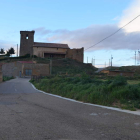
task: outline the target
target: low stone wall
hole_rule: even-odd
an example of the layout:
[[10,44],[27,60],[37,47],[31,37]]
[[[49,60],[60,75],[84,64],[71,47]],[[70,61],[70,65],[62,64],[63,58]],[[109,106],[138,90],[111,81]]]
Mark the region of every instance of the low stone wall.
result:
[[32,71],[32,75],[41,75],[43,76],[48,75],[50,74],[49,65],[50,64],[41,64],[27,63],[17,62],[13,62],[11,63],[6,63],[2,65],[2,70],[3,76],[14,77],[19,76],[24,77],[22,76],[26,76],[26,70],[30,70]]
[[24,64],[23,69],[23,74],[26,75],[26,70],[30,70],[28,69],[32,70],[32,75],[43,76],[49,75],[50,73],[50,69],[49,71],[50,67],[49,69],[49,64]]
[[134,76],[134,72],[122,72],[124,71],[120,72],[122,71],[118,72],[114,71],[109,71],[109,74],[107,75],[112,76],[116,76],[120,75],[120,76],[133,77]]
[[14,77],[19,75],[19,71],[21,68],[21,64],[17,64],[17,62],[13,62],[11,63],[6,63],[2,65],[2,68],[3,76],[13,77],[12,76]]

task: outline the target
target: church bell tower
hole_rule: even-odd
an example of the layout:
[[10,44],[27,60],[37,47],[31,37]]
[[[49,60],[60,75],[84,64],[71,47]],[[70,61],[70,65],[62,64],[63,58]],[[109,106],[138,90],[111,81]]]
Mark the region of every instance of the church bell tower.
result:
[[27,54],[33,55],[33,49],[34,39],[34,35],[35,31],[20,31],[20,56],[23,56]]

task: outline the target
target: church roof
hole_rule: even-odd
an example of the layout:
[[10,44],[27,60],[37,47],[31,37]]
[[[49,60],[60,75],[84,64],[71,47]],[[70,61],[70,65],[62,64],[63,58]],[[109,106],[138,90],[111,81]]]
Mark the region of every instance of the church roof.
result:
[[52,43],[44,43],[38,42],[34,42],[33,47],[41,47],[54,48],[64,48],[68,49],[70,47],[66,44]]

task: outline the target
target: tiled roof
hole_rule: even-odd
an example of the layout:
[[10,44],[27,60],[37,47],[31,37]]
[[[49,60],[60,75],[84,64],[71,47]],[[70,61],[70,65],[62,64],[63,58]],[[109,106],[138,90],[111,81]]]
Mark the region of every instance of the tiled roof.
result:
[[38,42],[34,42],[33,47],[41,47],[54,48],[64,48],[68,49],[70,47],[66,44],[52,43],[44,43]]

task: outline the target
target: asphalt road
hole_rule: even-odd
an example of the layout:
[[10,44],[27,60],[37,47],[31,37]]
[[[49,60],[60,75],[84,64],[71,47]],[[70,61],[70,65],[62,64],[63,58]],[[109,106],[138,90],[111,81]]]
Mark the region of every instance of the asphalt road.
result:
[[121,112],[110,110],[83,104],[66,100],[48,95],[39,92],[32,88],[31,84],[27,81],[30,79],[23,79],[17,78],[0,84],[0,140],[140,140],[140,116]]

